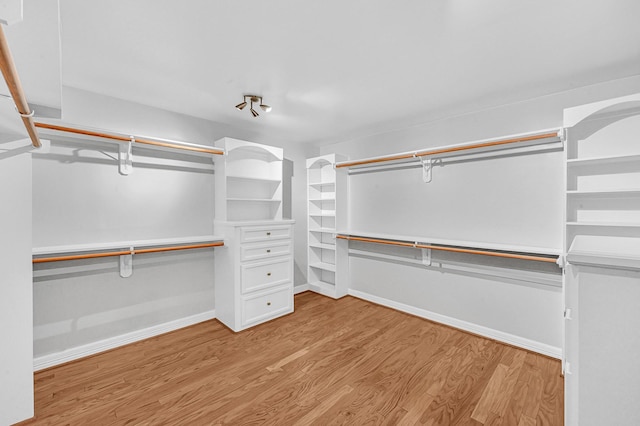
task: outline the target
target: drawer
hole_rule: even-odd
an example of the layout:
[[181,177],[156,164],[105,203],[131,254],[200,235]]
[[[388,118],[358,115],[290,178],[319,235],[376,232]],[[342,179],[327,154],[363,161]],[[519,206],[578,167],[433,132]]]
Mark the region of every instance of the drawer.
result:
[[241,244],[240,249],[240,261],[250,261],[286,255],[290,255],[292,252],[292,242],[289,240],[280,240],[271,242],[252,244]]
[[293,292],[292,287],[281,287],[278,289],[269,291],[250,296],[244,296],[242,302],[242,325],[243,327],[248,325],[266,321],[293,311]]
[[271,240],[291,238],[292,228],[289,224],[282,226],[265,226],[245,227],[241,227],[240,232],[240,243],[248,242],[267,241]]
[[262,289],[292,282],[292,262],[291,257],[283,260],[254,263],[241,266],[241,278],[242,294]]

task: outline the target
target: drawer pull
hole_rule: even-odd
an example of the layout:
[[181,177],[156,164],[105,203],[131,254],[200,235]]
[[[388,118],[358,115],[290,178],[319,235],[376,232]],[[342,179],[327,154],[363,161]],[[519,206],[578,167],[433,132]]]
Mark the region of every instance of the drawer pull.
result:
[[267,249],[266,252],[269,253],[272,251],[269,249]]
[[268,271],[267,276],[271,276],[271,272],[269,272]]
[[271,232],[266,232],[266,235],[269,236],[271,235]]
[[271,306],[271,302],[267,302],[267,306]]

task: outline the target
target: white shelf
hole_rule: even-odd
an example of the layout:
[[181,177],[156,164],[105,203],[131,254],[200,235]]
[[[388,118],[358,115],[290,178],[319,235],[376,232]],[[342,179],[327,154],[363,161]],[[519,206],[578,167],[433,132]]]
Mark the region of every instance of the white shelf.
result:
[[228,180],[229,179],[235,180],[252,181],[263,182],[275,184],[280,184],[281,180],[277,178],[269,178],[261,177],[247,176],[231,175],[227,175]]
[[333,290],[335,286],[333,283],[324,281],[317,281],[309,283],[310,286],[315,286],[328,289],[331,290]]
[[315,262],[309,264],[309,267],[320,269],[327,271],[335,272],[336,270],[336,265],[323,262]]
[[[496,155],[496,151],[527,152],[533,152],[551,149],[557,147],[562,147],[563,143],[558,128],[539,131],[535,134],[518,134],[505,136],[499,139],[490,139],[478,140],[470,143],[442,146],[414,151],[396,153],[389,155],[365,158],[335,163],[337,168],[345,167],[352,169],[370,168],[374,170],[386,170],[395,166],[413,162],[421,162],[423,158],[431,158],[444,159],[454,157],[465,157],[471,159],[481,159],[490,158]],[[505,143],[509,141],[514,143]]]
[[640,228],[640,223],[635,223],[613,222],[567,222],[566,225],[569,226],[577,226],[600,227],[623,227]]
[[240,202],[250,202],[271,203],[278,203],[282,201],[279,199],[273,199],[253,198],[227,198],[227,201]]
[[334,251],[336,250],[336,246],[334,244],[320,243],[310,243],[309,246],[315,248],[326,250],[330,250]]
[[607,236],[588,236],[580,235],[576,236],[568,252],[567,258],[570,263],[613,267],[628,268],[640,270],[640,238],[619,237]]
[[570,190],[566,191],[567,195],[574,198],[581,197],[613,198],[628,197],[640,196],[640,189],[625,189],[623,190],[612,190],[596,191],[592,191]]
[[356,231],[338,231],[337,234],[390,240],[414,242],[439,245],[461,247],[467,247],[481,249],[522,253],[532,253],[546,255],[558,256],[562,254],[562,250],[554,248],[516,245],[482,242],[466,240],[455,240],[429,237],[425,236],[413,236],[390,234],[375,233]]
[[334,187],[335,185],[335,181],[330,181],[332,182],[323,182],[309,183],[309,186],[315,188],[319,189],[323,189],[329,187]]
[[335,211],[331,211],[333,212],[326,212],[314,213],[310,213],[309,216],[318,217],[335,217]]
[[274,147],[231,138],[223,138],[215,142],[216,146],[225,150],[228,154],[216,160],[215,169],[216,174],[215,185],[215,210],[217,220],[224,222],[259,220],[281,220],[283,204],[282,166],[283,152],[282,148]]
[[566,164],[570,167],[580,167],[603,166],[623,164],[630,163],[640,163],[640,154],[636,154],[638,155],[611,156],[588,158],[568,159]]
[[[335,196],[331,196],[333,197],[317,197],[309,198],[308,200],[311,202],[318,202],[331,201],[335,201]],[[331,194],[333,194],[332,192]]]
[[280,219],[276,220],[270,219],[241,220],[226,221],[214,219],[214,226],[227,226],[231,225],[236,226],[272,226],[294,224],[296,220],[290,219]]
[[311,228],[310,227],[309,232],[328,233],[336,233],[336,230],[333,228]]
[[134,247],[139,248],[143,247],[166,246],[189,244],[198,244],[210,242],[218,242],[223,241],[223,236],[208,235],[206,236],[199,236],[158,239],[144,240],[122,241],[98,243],[80,244],[64,245],[40,247],[36,247],[32,249],[32,255],[43,255],[67,253],[72,253],[94,251],[111,250],[119,248],[127,248]]
[[309,283],[309,288],[310,290],[323,295],[334,298],[339,297],[337,287],[333,282],[328,282],[319,280],[317,281],[313,281]]

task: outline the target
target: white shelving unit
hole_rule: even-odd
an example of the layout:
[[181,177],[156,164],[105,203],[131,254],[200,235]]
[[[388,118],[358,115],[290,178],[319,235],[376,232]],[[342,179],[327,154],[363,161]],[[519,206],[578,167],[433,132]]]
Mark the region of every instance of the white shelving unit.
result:
[[311,290],[330,297],[338,298],[346,295],[348,290],[346,269],[343,273],[338,253],[342,250],[346,250],[346,245],[341,242],[337,244],[335,236],[338,225],[346,220],[346,196],[347,184],[346,173],[336,172],[334,166],[336,162],[347,159],[337,154],[330,154],[307,159],[308,237],[308,282]]
[[637,300],[640,295],[640,191],[640,94],[566,109],[564,115],[564,124],[567,129],[565,243],[566,260],[564,291],[565,314],[563,366],[565,373],[565,420],[567,425],[636,424],[640,423],[640,412],[635,401],[640,380],[640,367],[636,355],[640,348],[640,340],[633,337],[640,323]]
[[282,220],[282,169],[283,149],[230,138],[224,138],[216,142],[216,146],[224,149],[226,153],[221,159],[217,159],[216,164],[215,196],[216,200],[216,219],[222,221]]
[[293,290],[293,220],[282,220],[282,173],[283,149],[230,138],[224,138],[216,142],[216,146],[224,149],[226,154],[216,161],[215,198],[215,232],[224,235],[225,247],[215,255],[215,294],[217,319],[234,331],[240,331],[294,311]]
[[633,113],[638,110],[634,105],[633,96],[618,100],[606,101],[570,109],[565,112],[565,123],[567,127],[566,172],[566,219],[565,250],[568,251],[576,235],[640,237],[640,146],[637,142],[637,138],[620,136],[629,128],[629,135],[634,134],[632,128],[638,125],[639,117]]

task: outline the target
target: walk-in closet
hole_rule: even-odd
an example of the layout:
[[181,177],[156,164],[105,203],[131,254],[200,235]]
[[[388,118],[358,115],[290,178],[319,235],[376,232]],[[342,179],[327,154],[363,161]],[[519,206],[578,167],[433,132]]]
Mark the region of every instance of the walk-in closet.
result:
[[270,2],[19,0],[0,1],[0,360],[0,425],[172,424],[357,425],[510,425],[591,426],[640,424],[640,337],[640,214],[640,3],[630,0],[571,2],[490,0],[481,4],[451,0],[406,4],[387,2]]

